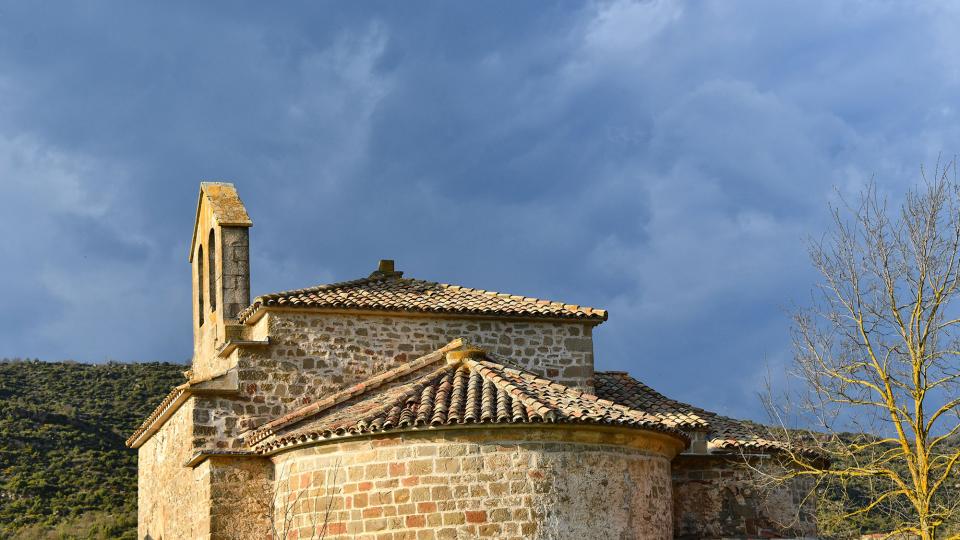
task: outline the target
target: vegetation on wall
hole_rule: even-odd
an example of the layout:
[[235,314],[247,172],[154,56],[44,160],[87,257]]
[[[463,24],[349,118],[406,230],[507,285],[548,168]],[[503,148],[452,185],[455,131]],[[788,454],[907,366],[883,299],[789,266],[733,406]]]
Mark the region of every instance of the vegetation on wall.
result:
[[183,382],[184,365],[167,363],[111,363],[95,365],[72,362],[43,362],[32,360],[1,360],[0,365],[0,538],[136,538],[136,452],[123,446],[125,439],[172,387]]

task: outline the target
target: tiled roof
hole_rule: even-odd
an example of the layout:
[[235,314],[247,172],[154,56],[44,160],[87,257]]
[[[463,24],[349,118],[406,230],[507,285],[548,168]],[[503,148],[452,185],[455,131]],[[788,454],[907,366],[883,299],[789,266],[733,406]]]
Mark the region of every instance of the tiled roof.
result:
[[[756,424],[718,415],[714,415],[711,421],[711,436],[708,442],[708,449],[715,452],[725,452],[758,451],[765,452],[785,450],[789,447],[782,442],[775,440],[769,436],[764,434],[765,428]],[[806,449],[798,448],[803,453],[808,453]]]
[[722,416],[664,396],[624,372],[598,372],[594,375],[597,395],[623,405],[635,408],[655,416],[674,421],[681,429],[707,431],[707,447],[711,452],[768,451],[781,450],[785,448],[783,444],[764,435],[764,427],[757,424]]
[[708,427],[708,418],[715,415],[701,409],[670,399],[623,372],[594,372],[594,382],[597,395],[612,401],[647,413],[662,419],[684,429],[702,429]]
[[402,272],[386,271],[377,271],[366,278],[259,296],[237,316],[242,323],[264,307],[348,309],[400,312],[439,313],[494,316],[577,319],[604,321],[608,317],[605,310],[453,285],[402,277]]
[[674,425],[647,413],[567,387],[491,360],[479,350],[468,356],[450,360],[433,362],[391,384],[384,384],[376,391],[362,393],[324,411],[314,407],[310,415],[293,415],[295,420],[285,425],[274,424],[272,429],[258,431],[246,440],[259,451],[264,452],[287,446],[338,436],[360,435],[386,431],[477,424],[510,424],[555,423],[623,426],[669,433],[681,439],[687,439]]

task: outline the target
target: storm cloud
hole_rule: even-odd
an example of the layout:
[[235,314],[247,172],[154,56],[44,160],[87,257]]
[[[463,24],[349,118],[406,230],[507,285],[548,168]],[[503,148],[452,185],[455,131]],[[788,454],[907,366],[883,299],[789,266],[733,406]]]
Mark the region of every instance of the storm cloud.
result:
[[0,293],[0,355],[48,359],[188,361],[191,347],[188,248],[200,180],[235,182],[256,224],[251,232],[253,294],[364,276],[383,258],[391,258],[409,276],[607,308],[611,318],[595,332],[598,368],[626,370],[669,395],[733,415],[761,417],[756,391],[768,372],[781,373],[790,357],[787,310],[804,302],[816,279],[806,258],[805,237],[819,237],[827,228],[827,204],[838,193],[856,192],[871,177],[893,195],[918,179],[919,166],[959,150],[960,14],[953,3],[837,2],[362,3],[180,3],[82,2],[58,4],[0,1]]

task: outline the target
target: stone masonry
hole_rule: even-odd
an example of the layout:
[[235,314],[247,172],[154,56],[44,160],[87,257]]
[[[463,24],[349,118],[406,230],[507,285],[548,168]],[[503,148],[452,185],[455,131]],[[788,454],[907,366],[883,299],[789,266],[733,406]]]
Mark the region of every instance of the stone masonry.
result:
[[592,325],[576,322],[446,319],[426,317],[330,314],[277,311],[268,313],[257,321],[249,333],[251,341],[269,341],[267,346],[239,347],[222,365],[223,369],[238,368],[238,396],[227,398],[204,398],[198,401],[196,412],[195,449],[238,448],[243,444],[239,436],[271,419],[322,396],[339,390],[437,349],[459,336],[471,344],[482,347],[533,372],[573,387],[592,392],[593,360]]
[[[773,490],[762,490],[744,463],[744,457],[737,455],[683,455],[677,457],[672,464],[674,492],[674,529],[676,538],[687,540],[706,538],[735,538],[812,537],[816,535],[815,509],[812,501],[805,500],[811,489],[809,482],[799,479]],[[751,457],[752,466],[763,466],[760,456]]]
[[[193,423],[192,419],[193,407],[189,402],[181,406],[174,416],[152,437],[141,446],[138,455],[138,505],[140,518],[138,524],[138,538],[156,540],[163,538],[203,538],[209,531],[204,514],[209,512],[209,493],[205,486],[203,470],[183,466],[193,454],[192,441]],[[181,501],[197,501],[196,505],[185,507]]]
[[[415,539],[420,540],[471,538],[584,538],[671,539],[670,459],[679,447],[673,440],[648,440],[627,432],[579,430],[570,428],[529,430],[501,429],[378,437],[304,448],[274,457],[278,498],[277,515],[287,515],[287,533],[299,538],[319,537],[315,531],[326,527],[327,538]],[[330,509],[319,521],[314,508]]]

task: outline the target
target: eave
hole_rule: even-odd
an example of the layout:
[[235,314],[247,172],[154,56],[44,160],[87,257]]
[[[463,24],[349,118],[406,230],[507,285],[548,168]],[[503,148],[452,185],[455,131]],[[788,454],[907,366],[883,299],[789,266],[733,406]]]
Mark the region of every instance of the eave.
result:
[[197,395],[234,395],[239,392],[239,384],[236,368],[206,379],[195,381],[190,381],[173,389],[125,442],[126,446],[136,449],[143,445],[154,434],[161,429],[168,419],[173,416],[190,397]]

